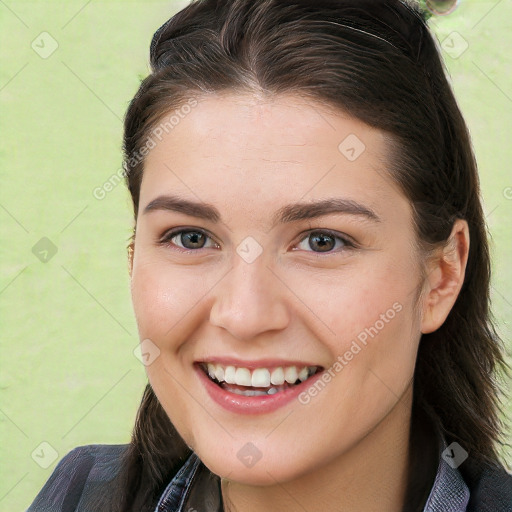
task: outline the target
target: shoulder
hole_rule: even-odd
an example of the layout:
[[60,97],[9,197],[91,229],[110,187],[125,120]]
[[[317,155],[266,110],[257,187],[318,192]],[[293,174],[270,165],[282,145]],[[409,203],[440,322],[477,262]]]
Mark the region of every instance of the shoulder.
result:
[[470,490],[470,497],[467,509],[467,512],[512,512],[512,474],[502,465],[497,463],[493,464],[482,462],[476,462],[469,457],[459,468]]
[[470,501],[468,507],[469,512],[475,511],[490,512],[512,512],[512,474],[503,467],[499,466],[484,465],[480,470],[477,477],[469,477],[471,488]]
[[65,455],[59,462],[50,476],[26,512],[46,512],[79,510],[78,506],[84,495],[90,492],[94,487],[108,482],[114,478],[120,469],[123,457],[127,450],[129,444],[111,445],[96,444],[76,447]]

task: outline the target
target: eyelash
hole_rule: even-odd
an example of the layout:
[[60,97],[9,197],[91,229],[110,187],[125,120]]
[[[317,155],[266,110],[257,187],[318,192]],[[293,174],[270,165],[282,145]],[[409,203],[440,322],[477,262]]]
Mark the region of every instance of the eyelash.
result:
[[[327,255],[338,254],[345,251],[354,249],[357,247],[356,243],[347,236],[342,236],[326,229],[320,229],[312,229],[302,234],[303,236],[296,245],[298,245],[310,236],[315,233],[326,235],[343,242],[344,246],[340,249],[323,252],[313,251],[305,251],[320,257]],[[186,254],[200,251],[203,249],[208,249],[208,247],[204,247],[196,249],[187,249],[179,246],[171,242],[172,238],[183,233],[200,233],[212,240],[214,239],[208,233],[201,229],[181,228],[168,231],[158,240],[158,244],[176,249]]]

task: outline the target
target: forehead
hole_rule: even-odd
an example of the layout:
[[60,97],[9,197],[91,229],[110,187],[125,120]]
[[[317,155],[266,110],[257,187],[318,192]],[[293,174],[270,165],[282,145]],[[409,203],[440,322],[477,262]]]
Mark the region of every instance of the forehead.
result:
[[141,190],[141,207],[159,193],[180,191],[189,196],[197,192],[200,199],[210,202],[221,201],[228,195],[236,195],[247,207],[255,202],[274,204],[287,198],[295,200],[337,195],[355,196],[373,203],[393,199],[399,192],[391,181],[387,172],[386,141],[383,133],[344,113],[300,96],[257,97],[252,95],[226,94],[197,97],[197,105],[178,117],[179,121],[162,134],[146,158]]
[[340,110],[299,95],[289,95],[259,96],[247,94],[224,93],[198,97],[196,106],[189,109],[184,113],[174,117],[175,125],[170,129],[166,129],[163,138],[172,132],[174,141],[177,146],[185,138],[196,137],[201,146],[208,147],[211,140],[226,146],[234,144],[240,149],[248,150],[273,149],[281,152],[287,147],[295,148],[323,145],[337,148],[338,143],[347,135],[354,134],[367,139],[374,151],[382,150],[384,145],[380,132]]

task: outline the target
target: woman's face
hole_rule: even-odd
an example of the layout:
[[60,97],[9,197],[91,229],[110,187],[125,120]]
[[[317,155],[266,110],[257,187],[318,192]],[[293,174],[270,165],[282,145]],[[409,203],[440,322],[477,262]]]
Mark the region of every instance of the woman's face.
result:
[[[349,453],[372,432],[383,440],[393,431],[405,432],[410,421],[411,383],[421,331],[421,315],[413,309],[420,281],[419,255],[415,252],[411,206],[389,178],[384,134],[352,118],[325,109],[296,95],[264,100],[236,94],[203,98],[171,129],[161,130],[147,157],[141,188],[132,271],[132,299],[150,382],[158,398],[180,435],[214,473],[242,482],[264,484],[287,481],[319,469]],[[316,366],[323,370],[305,381],[271,395],[248,397],[238,394],[254,383],[261,388],[272,378],[276,389],[284,374],[294,381],[293,367]],[[213,362],[215,375],[238,379],[231,393],[208,380],[198,362]],[[171,196],[215,210],[219,218],[196,216],[190,207],[174,208],[163,196]],[[314,203],[332,199],[331,207],[313,207]],[[186,233],[166,236],[172,229]]]

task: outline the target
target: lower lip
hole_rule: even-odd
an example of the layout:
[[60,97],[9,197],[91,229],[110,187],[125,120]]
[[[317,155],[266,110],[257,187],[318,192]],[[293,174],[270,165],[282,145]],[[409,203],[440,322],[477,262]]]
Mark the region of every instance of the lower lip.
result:
[[195,370],[198,374],[199,378],[204,385],[210,397],[218,404],[229,411],[241,414],[262,414],[271,412],[289,403],[321,377],[323,371],[317,373],[303,382],[292,387],[276,393],[272,395],[265,395],[249,397],[230,392],[224,389],[209,379],[200,367],[195,366]]

